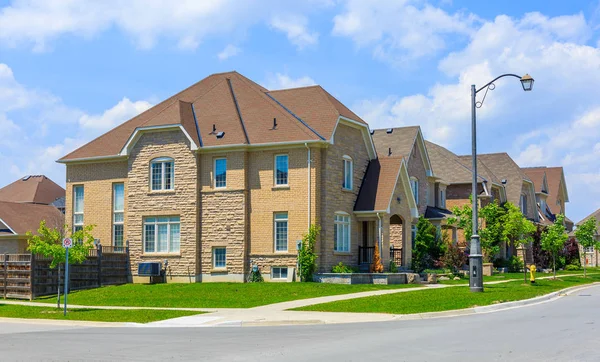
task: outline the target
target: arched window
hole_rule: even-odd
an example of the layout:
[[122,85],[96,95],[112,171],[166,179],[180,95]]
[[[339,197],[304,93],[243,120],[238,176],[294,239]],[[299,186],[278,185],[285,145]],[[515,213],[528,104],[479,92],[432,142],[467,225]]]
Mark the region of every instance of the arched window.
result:
[[341,252],[350,252],[351,235],[350,234],[350,217],[348,213],[342,212],[336,212],[334,220],[334,251]]
[[352,190],[353,188],[353,162],[351,157],[347,155],[343,155],[343,165],[344,173],[343,188],[348,190]]
[[150,181],[151,191],[174,190],[174,159],[167,157],[154,158],[150,163]]
[[410,180],[411,188],[412,192],[415,199],[415,201],[418,205],[419,201],[419,182],[417,178],[413,177],[412,176]]

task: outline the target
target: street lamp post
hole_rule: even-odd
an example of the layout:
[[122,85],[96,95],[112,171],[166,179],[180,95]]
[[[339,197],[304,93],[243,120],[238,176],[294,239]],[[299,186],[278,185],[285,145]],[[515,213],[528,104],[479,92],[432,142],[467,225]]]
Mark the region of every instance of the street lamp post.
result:
[[[473,173],[472,182],[472,232],[469,259],[470,279],[469,284],[471,292],[483,292],[482,253],[480,239],[478,232],[478,193],[477,180],[478,176],[477,171],[477,153],[476,130],[476,109],[482,106],[488,90],[494,90],[495,87],[494,82],[503,77],[509,76],[518,78],[521,82],[524,91],[531,91],[533,86],[534,81],[532,77],[527,74],[522,77],[514,74],[503,74],[479,89],[474,85],[471,86],[472,134],[472,169]],[[480,103],[476,101],[476,96],[482,89],[486,90]]]

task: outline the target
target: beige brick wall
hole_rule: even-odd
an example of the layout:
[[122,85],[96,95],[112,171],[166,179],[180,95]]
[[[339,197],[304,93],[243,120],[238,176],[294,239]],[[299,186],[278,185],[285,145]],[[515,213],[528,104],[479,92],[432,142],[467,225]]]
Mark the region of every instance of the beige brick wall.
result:
[[425,213],[427,207],[427,203],[429,188],[429,184],[427,175],[423,161],[424,155],[423,156],[419,147],[415,146],[412,151],[412,153],[408,161],[408,165],[407,169],[409,177],[413,177],[417,179],[419,183],[419,199],[417,205],[419,214],[421,215]]
[[22,254],[27,252],[27,240],[23,238],[24,239],[8,239],[0,238],[0,254]]
[[[124,183],[125,193],[125,217],[128,213],[128,187],[127,176],[128,168],[127,161],[114,162],[73,164],[67,165],[66,170],[67,177],[66,192],[66,209],[65,222],[72,228],[73,194],[73,186],[84,185],[84,225],[95,225],[94,229],[92,233],[95,239],[99,239],[103,245],[112,245],[113,184],[118,183]],[[128,231],[127,222],[125,222],[124,231],[124,240],[128,239]]]
[[[197,260],[198,228],[197,158],[194,151],[191,151],[189,142],[182,132],[177,131],[160,132],[143,134],[132,150],[128,160],[129,176],[126,202],[128,206],[125,217],[128,228],[132,274],[137,274],[138,262],[169,260],[168,275],[172,277],[183,276],[195,278],[199,271]],[[144,253],[143,248],[143,218],[150,216],[180,216],[180,253]],[[150,161],[158,157],[170,157],[174,159],[174,191],[150,191],[149,178]]]
[[[321,169],[322,195],[322,207],[320,255],[318,259],[319,271],[324,272],[329,272],[332,266],[341,262],[348,264],[356,263],[357,258],[359,234],[359,224],[353,214],[353,209],[369,160],[368,153],[360,130],[343,124],[339,124],[334,137],[336,143],[324,151],[323,162]],[[334,232],[334,214],[339,211],[344,212],[350,215],[351,223],[351,230],[350,253],[340,253],[334,252],[334,242],[333,238]],[[354,174],[352,191],[342,190],[343,174],[343,155],[352,157]]]

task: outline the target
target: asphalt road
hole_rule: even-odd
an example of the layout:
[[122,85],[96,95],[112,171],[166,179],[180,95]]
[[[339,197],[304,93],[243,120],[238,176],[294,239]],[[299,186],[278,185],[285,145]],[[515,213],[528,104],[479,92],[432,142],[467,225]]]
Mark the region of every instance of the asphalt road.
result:
[[167,361],[171,360],[244,361],[473,361],[600,361],[600,286],[596,286],[548,303],[486,314],[436,319],[357,324],[274,327],[162,328],[86,328],[0,322],[0,361],[20,360],[25,361],[49,360],[72,361],[82,360],[105,361]]

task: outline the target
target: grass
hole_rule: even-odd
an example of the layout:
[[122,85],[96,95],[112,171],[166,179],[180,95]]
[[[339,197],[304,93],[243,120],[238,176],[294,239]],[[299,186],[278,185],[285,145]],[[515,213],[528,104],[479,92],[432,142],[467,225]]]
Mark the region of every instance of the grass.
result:
[[527,299],[547,294],[568,287],[600,281],[600,275],[596,274],[587,278],[577,277],[565,277],[555,280],[540,280],[533,284],[525,284],[521,281],[510,282],[486,286],[484,293],[471,293],[468,288],[463,286],[434,289],[419,290],[409,293],[402,293],[348,300],[308,306],[293,310],[312,311],[377,313],[408,314],[443,311],[461,309]]
[[[417,287],[419,285],[352,285],[309,283],[195,283],[191,284],[130,284],[119,286],[112,286],[69,293],[68,302],[75,305],[98,306],[171,307],[190,308],[248,308],[281,302],[326,296],[377,290]],[[37,302],[56,302],[56,296],[49,296],[36,299]]]
[[0,304],[0,317],[9,318],[43,319],[64,320],[112,322],[127,322],[146,323],[161,320],[199,314],[199,312],[187,311],[155,310],[113,310],[91,309],[69,309],[66,316],[63,316],[63,309],[31,306]]

